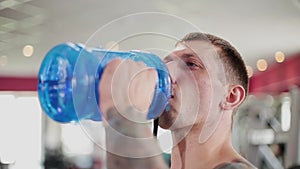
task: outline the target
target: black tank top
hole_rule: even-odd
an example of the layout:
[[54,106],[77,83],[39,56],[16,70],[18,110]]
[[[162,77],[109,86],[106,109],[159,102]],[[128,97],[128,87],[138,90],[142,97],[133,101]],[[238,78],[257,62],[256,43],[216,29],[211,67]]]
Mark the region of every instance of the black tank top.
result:
[[235,160],[230,163],[225,163],[221,164],[214,168],[215,169],[257,169],[253,166],[252,166],[249,164],[240,160]]

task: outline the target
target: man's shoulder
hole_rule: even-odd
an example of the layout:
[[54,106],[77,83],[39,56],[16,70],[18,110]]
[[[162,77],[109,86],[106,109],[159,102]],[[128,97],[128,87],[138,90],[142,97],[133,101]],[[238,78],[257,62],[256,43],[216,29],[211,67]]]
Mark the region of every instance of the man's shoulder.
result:
[[239,161],[233,161],[235,162],[225,163],[221,164],[214,168],[215,169],[257,169],[257,168],[250,164],[245,162]]

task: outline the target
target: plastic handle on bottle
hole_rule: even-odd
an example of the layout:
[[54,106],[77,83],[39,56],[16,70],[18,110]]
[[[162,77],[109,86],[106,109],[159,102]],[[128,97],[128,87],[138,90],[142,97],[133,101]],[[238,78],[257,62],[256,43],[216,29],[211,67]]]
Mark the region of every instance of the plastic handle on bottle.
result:
[[98,85],[105,66],[112,60],[116,58],[127,59],[131,59],[134,61],[142,61],[149,67],[153,68],[157,71],[158,79],[156,85],[154,96],[147,115],[148,119],[153,119],[158,117],[163,111],[167,105],[171,94],[171,82],[167,68],[159,57],[151,53],[136,51],[123,52],[106,50],[97,48],[87,48],[83,45],[72,43],[62,43],[52,48],[46,55],[40,67],[38,78],[38,94],[41,106],[45,113],[52,119],[58,122],[64,123],[73,122],[77,122],[81,120],[87,119],[95,121],[102,121],[101,114],[99,107]]

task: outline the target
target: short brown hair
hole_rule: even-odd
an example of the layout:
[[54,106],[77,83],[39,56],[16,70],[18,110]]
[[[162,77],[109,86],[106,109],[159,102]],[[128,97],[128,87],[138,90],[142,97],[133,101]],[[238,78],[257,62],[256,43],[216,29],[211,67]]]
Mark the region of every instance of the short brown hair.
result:
[[241,56],[237,50],[227,41],[219,37],[210,34],[198,32],[188,33],[183,39],[182,37],[181,42],[191,41],[198,40],[203,41],[207,41],[209,42],[220,50],[217,50],[220,58],[224,65],[223,64],[225,71],[226,76],[226,80],[231,83],[235,83],[239,84],[243,86],[245,90],[247,96],[248,90],[248,76],[246,67],[244,62]]

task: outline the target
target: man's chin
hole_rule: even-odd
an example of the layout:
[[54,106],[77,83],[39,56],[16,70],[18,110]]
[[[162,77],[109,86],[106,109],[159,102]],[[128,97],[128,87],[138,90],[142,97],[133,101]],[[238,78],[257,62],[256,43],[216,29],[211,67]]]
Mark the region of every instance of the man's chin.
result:
[[172,116],[171,114],[172,112],[164,110],[164,111],[159,118],[159,126],[163,129],[170,129],[170,128],[173,124]]

